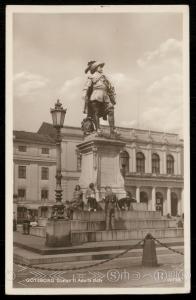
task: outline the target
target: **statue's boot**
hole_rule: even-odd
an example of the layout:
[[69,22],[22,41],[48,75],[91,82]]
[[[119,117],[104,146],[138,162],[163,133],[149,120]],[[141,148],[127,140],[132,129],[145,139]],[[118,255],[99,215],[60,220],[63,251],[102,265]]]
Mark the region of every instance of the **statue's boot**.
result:
[[100,135],[102,134],[102,130],[100,128],[100,123],[99,116],[97,113],[94,118],[95,122],[95,126],[97,134]]
[[95,127],[97,132],[100,128],[99,119],[99,118],[98,114],[95,114],[94,118],[95,122]]

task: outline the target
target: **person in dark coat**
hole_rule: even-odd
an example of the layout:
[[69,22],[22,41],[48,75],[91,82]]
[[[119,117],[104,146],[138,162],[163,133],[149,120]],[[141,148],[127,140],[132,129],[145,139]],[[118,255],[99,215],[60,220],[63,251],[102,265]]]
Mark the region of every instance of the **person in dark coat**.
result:
[[28,210],[24,221],[23,224],[23,232],[24,234],[28,234],[29,236],[30,232],[30,229],[31,215],[29,210]]
[[115,229],[115,225],[114,221],[115,217],[115,210],[118,209],[119,209],[118,204],[118,200],[116,196],[112,191],[111,187],[107,186],[105,189],[106,192],[105,197],[105,206],[106,224],[106,230],[111,230]]

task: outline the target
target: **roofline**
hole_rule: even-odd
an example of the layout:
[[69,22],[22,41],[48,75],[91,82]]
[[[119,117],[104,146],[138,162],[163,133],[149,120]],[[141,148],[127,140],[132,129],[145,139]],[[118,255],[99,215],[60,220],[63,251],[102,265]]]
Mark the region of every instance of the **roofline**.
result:
[[[146,132],[150,131],[152,133],[160,133],[164,134],[173,135],[179,136],[179,134],[178,133],[174,133],[165,131],[157,131],[149,129],[145,129],[130,127],[116,126],[116,128],[130,130],[142,131]],[[74,126],[64,125],[63,128],[77,129],[82,131],[81,127]],[[44,123],[49,125],[53,126],[52,123],[45,122],[41,123],[44,124]],[[100,125],[103,127],[107,128],[110,126],[106,125]]]

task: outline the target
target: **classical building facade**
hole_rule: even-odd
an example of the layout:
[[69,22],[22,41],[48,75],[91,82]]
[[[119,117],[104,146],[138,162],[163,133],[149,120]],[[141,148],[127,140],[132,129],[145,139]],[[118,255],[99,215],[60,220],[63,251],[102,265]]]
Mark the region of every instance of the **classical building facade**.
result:
[[[125,149],[121,152],[119,160],[120,168],[125,180],[125,187],[135,201],[147,203],[148,210],[161,210],[163,215],[169,214],[174,216],[183,214],[183,142],[177,134],[150,131],[138,129],[118,128],[120,134],[120,138],[126,143]],[[55,132],[53,126],[47,123],[43,123],[37,133],[33,133],[20,131],[14,131],[14,194],[17,199],[18,207],[25,206],[32,209],[36,209],[40,206],[46,204],[52,204],[55,200],[55,168],[56,162],[55,139]],[[74,187],[78,182],[81,171],[81,155],[78,151],[76,146],[83,141],[83,134],[80,128],[67,126],[62,129],[62,175],[63,201],[71,199],[73,194]],[[103,126],[103,130],[107,132],[108,128]]]
[[13,173],[14,181],[13,179],[14,187],[13,186],[14,194],[14,208],[18,219],[22,218],[26,209],[31,209],[36,216],[37,212],[37,208],[41,205],[53,203],[55,195],[55,182],[56,160],[56,149],[54,141],[51,137],[36,133],[21,131],[13,131],[13,150],[14,168]]

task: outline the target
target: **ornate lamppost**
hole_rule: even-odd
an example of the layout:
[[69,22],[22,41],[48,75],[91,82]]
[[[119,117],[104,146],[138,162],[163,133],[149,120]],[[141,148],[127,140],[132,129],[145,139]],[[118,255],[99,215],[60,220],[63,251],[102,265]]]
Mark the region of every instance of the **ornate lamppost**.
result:
[[53,126],[56,130],[56,188],[55,193],[56,203],[53,207],[52,215],[51,218],[56,219],[63,219],[64,217],[64,206],[62,203],[62,190],[61,181],[62,177],[61,170],[61,140],[62,142],[61,133],[61,128],[63,127],[66,111],[66,109],[62,109],[64,108],[58,99],[57,101],[54,108],[50,110],[52,116]]

